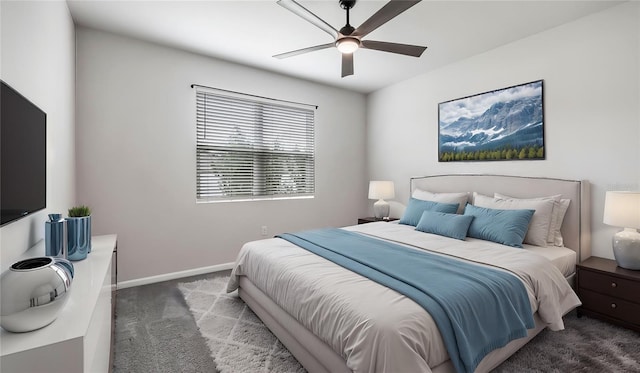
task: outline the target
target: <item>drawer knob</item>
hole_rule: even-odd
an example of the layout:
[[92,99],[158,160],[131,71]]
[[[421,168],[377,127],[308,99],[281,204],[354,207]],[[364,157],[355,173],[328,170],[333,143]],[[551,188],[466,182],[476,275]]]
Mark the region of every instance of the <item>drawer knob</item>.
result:
[[613,282],[612,281],[611,286],[612,288],[616,288],[617,287],[617,283]]
[[618,306],[614,303],[612,303],[611,306],[612,309],[614,309]]

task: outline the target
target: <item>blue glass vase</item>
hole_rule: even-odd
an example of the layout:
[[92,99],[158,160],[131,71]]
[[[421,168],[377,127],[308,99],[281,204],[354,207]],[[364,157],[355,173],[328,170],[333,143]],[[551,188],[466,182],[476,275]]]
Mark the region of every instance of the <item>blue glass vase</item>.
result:
[[91,241],[91,220],[89,215],[85,217],[70,217],[66,218],[67,226],[67,257],[69,260],[76,261],[85,259],[90,249]]
[[61,218],[61,214],[49,214],[49,221],[45,221],[45,256],[49,256],[66,258],[66,253],[64,250],[64,236],[65,220]]

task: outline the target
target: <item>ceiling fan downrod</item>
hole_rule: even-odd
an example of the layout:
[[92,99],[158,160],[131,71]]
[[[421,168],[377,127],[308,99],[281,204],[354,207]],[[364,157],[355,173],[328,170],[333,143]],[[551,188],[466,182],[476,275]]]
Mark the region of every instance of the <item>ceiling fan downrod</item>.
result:
[[350,25],[350,9],[352,9],[356,2],[356,0],[339,0],[341,8],[345,9],[346,11],[346,25],[340,29],[340,33],[341,33],[346,36],[348,36],[352,34],[355,30],[355,28]]
[[350,25],[349,14],[350,9],[355,5],[356,1],[354,0],[340,0],[340,7],[346,10],[346,25],[340,29],[340,33],[342,36],[336,40],[335,44],[337,48],[341,53],[346,54],[351,54],[361,47],[360,39],[351,35],[356,29]]

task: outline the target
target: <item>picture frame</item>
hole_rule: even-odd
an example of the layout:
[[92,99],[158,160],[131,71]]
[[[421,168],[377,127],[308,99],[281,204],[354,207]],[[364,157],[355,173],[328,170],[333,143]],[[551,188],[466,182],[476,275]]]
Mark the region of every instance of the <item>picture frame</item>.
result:
[[544,117],[543,80],[538,80],[439,103],[438,108],[438,162],[477,161],[532,160],[544,160],[546,156],[544,144]]

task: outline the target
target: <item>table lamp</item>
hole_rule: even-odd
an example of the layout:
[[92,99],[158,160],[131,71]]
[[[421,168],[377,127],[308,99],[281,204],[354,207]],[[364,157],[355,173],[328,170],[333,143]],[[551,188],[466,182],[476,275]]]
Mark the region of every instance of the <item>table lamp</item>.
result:
[[640,233],[636,230],[640,228],[640,192],[622,191],[607,191],[605,198],[604,217],[603,221],[605,224],[624,228],[623,230],[615,234],[612,241],[614,256],[618,265],[623,268],[635,270],[640,270]]
[[395,197],[394,190],[394,183],[391,181],[370,181],[368,199],[378,199],[374,204],[374,214],[375,218],[380,219],[385,218],[389,216],[389,204],[383,199],[391,199]]

